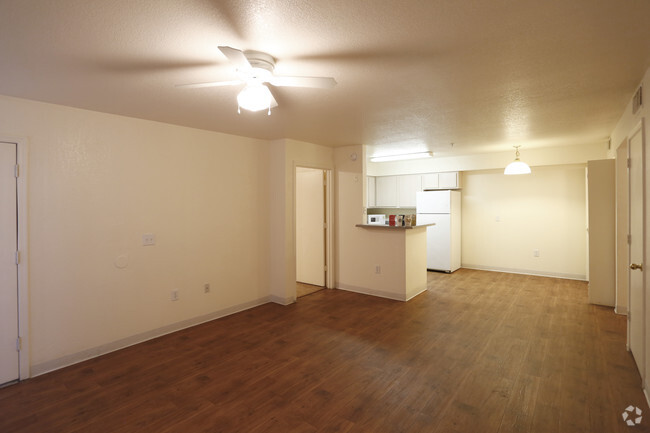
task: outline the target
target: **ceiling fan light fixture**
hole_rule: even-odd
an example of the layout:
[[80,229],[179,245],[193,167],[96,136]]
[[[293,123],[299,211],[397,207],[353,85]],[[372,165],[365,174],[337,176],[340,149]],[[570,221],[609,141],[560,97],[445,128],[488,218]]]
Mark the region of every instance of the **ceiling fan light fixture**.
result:
[[239,107],[249,111],[253,111],[254,112],[268,109],[270,114],[271,103],[273,99],[270,90],[263,83],[250,83],[238,94],[237,99]]
[[524,162],[520,161],[520,154],[518,148],[521,146],[514,146],[516,150],[515,160],[506,166],[504,173],[506,175],[511,175],[530,174],[531,172],[530,166]]
[[421,159],[425,158],[429,158],[433,156],[433,152],[428,151],[426,152],[421,152],[405,154],[401,154],[380,156],[375,156],[370,158],[370,162],[382,162],[404,160]]

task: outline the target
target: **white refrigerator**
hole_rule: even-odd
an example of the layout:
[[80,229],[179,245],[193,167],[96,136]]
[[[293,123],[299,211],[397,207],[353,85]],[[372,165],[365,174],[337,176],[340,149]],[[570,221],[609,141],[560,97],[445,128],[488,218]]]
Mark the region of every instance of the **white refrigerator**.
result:
[[438,190],[436,191],[425,191],[416,193],[416,201],[417,223],[419,225],[435,223],[435,225],[427,227],[427,269],[448,272],[452,272],[460,268],[461,256],[461,200],[460,191],[454,190]]

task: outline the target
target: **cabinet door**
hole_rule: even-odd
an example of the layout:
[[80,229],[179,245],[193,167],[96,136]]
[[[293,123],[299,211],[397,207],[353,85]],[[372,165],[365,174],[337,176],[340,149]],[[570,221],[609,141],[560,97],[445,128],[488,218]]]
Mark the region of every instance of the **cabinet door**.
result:
[[367,179],[367,207],[375,207],[376,205],[376,178],[372,176],[368,176]]
[[375,205],[378,207],[397,207],[398,203],[397,194],[398,196],[397,183],[397,176],[381,176],[376,178],[376,200]]
[[446,172],[442,173],[439,173],[439,188],[444,189],[455,188],[459,188],[458,176],[458,172]]
[[439,187],[439,174],[437,173],[430,173],[422,175],[422,190],[433,189],[438,189]]
[[421,181],[421,175],[407,175],[398,177],[398,207],[416,207],[416,193],[422,190]]

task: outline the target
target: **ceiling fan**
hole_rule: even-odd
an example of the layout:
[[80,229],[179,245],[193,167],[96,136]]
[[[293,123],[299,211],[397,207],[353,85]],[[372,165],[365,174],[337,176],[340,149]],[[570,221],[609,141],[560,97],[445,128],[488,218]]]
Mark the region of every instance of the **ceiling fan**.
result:
[[333,77],[283,76],[274,76],[275,59],[266,53],[254,51],[244,51],[226,46],[218,46],[219,50],[224,54],[235,67],[240,79],[236,80],[176,85],[180,88],[198,88],[228,86],[247,84],[237,97],[238,109],[243,108],[250,111],[257,111],[268,109],[269,116],[272,108],[278,105],[266,84],[267,83],[273,86],[320,88],[333,88],[337,83]]

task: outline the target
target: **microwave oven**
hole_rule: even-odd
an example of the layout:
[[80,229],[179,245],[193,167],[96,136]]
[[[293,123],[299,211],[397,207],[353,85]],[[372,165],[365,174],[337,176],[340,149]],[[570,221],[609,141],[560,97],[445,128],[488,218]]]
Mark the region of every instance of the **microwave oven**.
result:
[[367,224],[376,225],[385,225],[386,221],[386,215],[378,214],[374,214],[376,215],[367,215]]

